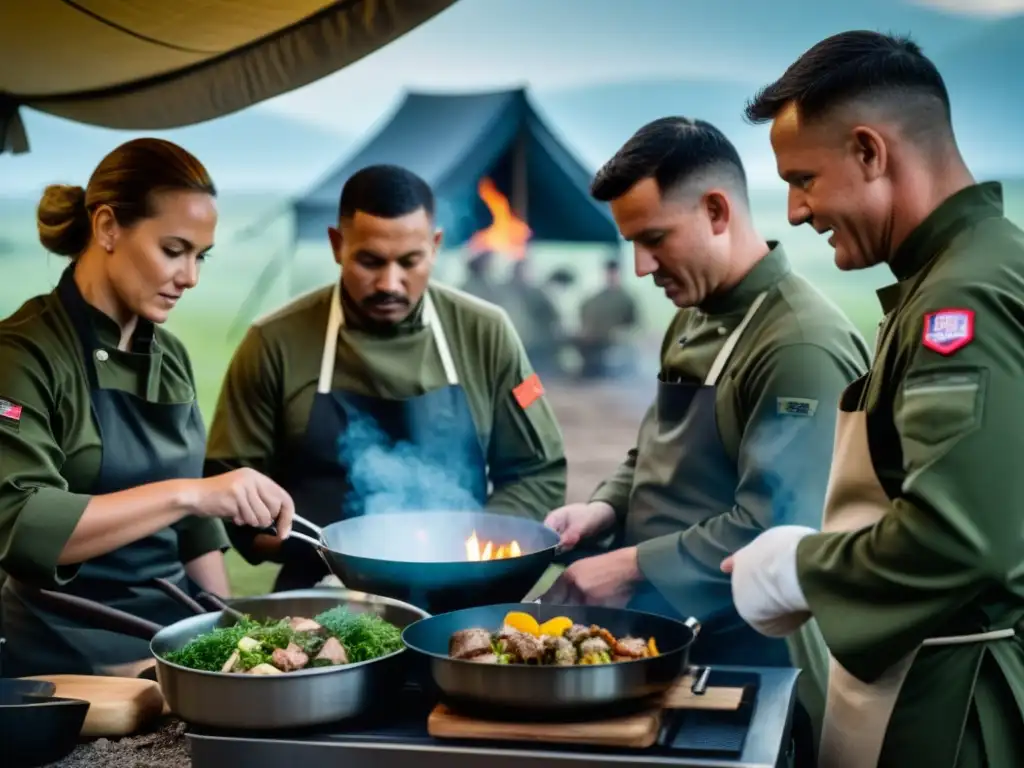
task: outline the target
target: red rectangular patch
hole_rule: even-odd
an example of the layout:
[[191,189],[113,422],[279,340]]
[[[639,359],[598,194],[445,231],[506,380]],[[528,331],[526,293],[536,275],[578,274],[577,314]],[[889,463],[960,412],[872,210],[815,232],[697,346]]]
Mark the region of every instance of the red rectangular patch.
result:
[[534,373],[518,385],[513,390],[513,394],[520,407],[525,410],[543,395],[545,391],[541,381],[538,375]]
[[925,347],[937,353],[944,355],[949,355],[968,345],[974,338],[975,313],[971,310],[950,308],[936,311],[925,315],[922,336],[922,342]]
[[20,421],[22,414],[22,406],[0,397],[0,420],[16,423]]

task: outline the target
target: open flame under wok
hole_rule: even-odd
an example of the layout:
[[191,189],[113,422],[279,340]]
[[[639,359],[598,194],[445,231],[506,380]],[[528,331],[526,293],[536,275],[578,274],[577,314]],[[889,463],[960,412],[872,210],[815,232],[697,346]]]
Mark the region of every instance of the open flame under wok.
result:
[[523,553],[517,540],[502,544],[497,544],[492,541],[481,542],[474,530],[465,542],[466,556],[468,561],[484,561],[505,559],[518,557]]

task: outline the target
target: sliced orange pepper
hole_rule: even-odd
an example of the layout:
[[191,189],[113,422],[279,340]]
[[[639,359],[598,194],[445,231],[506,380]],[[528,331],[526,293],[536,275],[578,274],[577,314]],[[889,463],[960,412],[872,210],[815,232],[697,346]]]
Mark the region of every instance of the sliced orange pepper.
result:
[[560,637],[575,623],[568,617],[561,616],[550,619],[539,626],[539,634]]
[[658,656],[659,652],[654,637],[650,637],[648,643],[648,649],[651,656]]
[[524,633],[536,636],[540,635],[540,627],[536,619],[528,613],[514,611],[507,614],[504,620],[504,624]]

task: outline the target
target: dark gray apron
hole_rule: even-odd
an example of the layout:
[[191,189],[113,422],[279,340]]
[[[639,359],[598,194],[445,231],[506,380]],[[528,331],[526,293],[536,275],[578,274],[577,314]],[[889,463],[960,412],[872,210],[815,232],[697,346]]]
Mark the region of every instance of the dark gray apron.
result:
[[[101,495],[172,479],[201,478],[205,449],[205,430],[196,400],[171,404],[153,403],[121,390],[100,388],[95,366],[109,359],[109,353],[100,346],[88,314],[89,308],[74,282],[74,264],[64,272],[56,290],[82,345],[84,368],[89,381],[92,413],[102,447],[101,467],[93,487],[69,489],[74,492]],[[4,673],[10,676],[50,674],[102,674],[108,667],[137,661],[150,657],[148,642],[87,626],[55,614],[34,603],[33,588],[9,577],[2,590],[5,638]],[[187,590],[191,588],[179,555],[177,532],[171,527],[82,564],[75,579],[54,591],[87,598],[165,626],[186,617],[188,612],[149,583],[153,578],[164,578]],[[145,349],[152,341],[152,328],[147,325],[138,330],[134,344]]]
[[[290,454],[278,479],[293,498],[297,513],[321,527],[375,510],[392,512],[421,511],[429,507],[478,509],[487,503],[488,493],[487,464],[466,394],[459,381],[447,340],[428,293],[424,295],[424,323],[431,328],[449,385],[413,398],[397,400],[372,397],[332,389],[336,350],[344,323],[339,284],[335,284],[322,356],[318,386],[303,439]],[[275,591],[309,588],[329,574],[323,559],[310,546],[295,538],[282,542],[281,554],[282,566],[275,584]],[[411,455],[409,475],[396,484],[396,472],[374,473],[380,462],[387,464]]]
[[[756,298],[743,319],[724,344],[704,381],[667,381],[664,373],[659,375],[654,419],[646,419],[638,438],[639,449],[626,522],[625,543],[628,547],[664,535],[675,534],[734,508],[738,479],[737,468],[721,441],[715,413],[716,386],[732,354],[767,294],[763,293]],[[689,589],[722,591],[713,602],[721,607],[712,615],[697,615],[703,626],[692,656],[694,663],[772,666],[791,666],[786,641],[766,638],[748,626],[735,611],[728,582],[720,580],[702,582],[697,573]],[[685,605],[685,596],[663,596],[653,584],[642,581],[628,607],[667,615],[680,616],[677,605]]]

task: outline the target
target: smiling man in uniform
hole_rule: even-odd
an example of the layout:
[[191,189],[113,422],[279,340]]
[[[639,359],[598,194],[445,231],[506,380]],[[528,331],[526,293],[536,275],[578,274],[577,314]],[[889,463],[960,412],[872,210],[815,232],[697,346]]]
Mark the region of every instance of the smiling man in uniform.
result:
[[[443,234],[435,226],[433,193],[424,180],[400,166],[378,165],[362,169],[347,181],[341,194],[338,227],[328,230],[341,281],[298,299],[252,326],[235,354],[225,378],[209,436],[206,473],[215,474],[242,466],[258,468],[278,481],[294,498],[297,513],[322,527],[347,517],[381,511],[430,508],[475,509],[539,519],[553,506],[565,502],[566,472],[562,435],[544,391],[505,312],[494,305],[429,281]],[[268,560],[282,563],[276,590],[311,587],[328,574],[319,554],[304,543],[232,526],[228,530],[237,549],[252,564]]]
[[1000,184],[976,182],[961,156],[952,129],[950,99],[938,69],[910,39],[854,30],[817,43],[751,102],[749,119],[772,123],[771,138],[780,176],[789,184],[789,220],[829,234],[839,268],[852,271],[884,263],[897,281],[877,292],[884,314],[872,370],[843,394],[821,533],[794,525],[767,531],[724,562],[740,615],[768,637],[786,636],[813,614],[832,655],[820,764],[824,768],[1013,768],[1024,765],[1024,648],[1018,630],[1024,617],[1024,483],[1020,464],[1024,443],[1024,233],[1005,218]]

